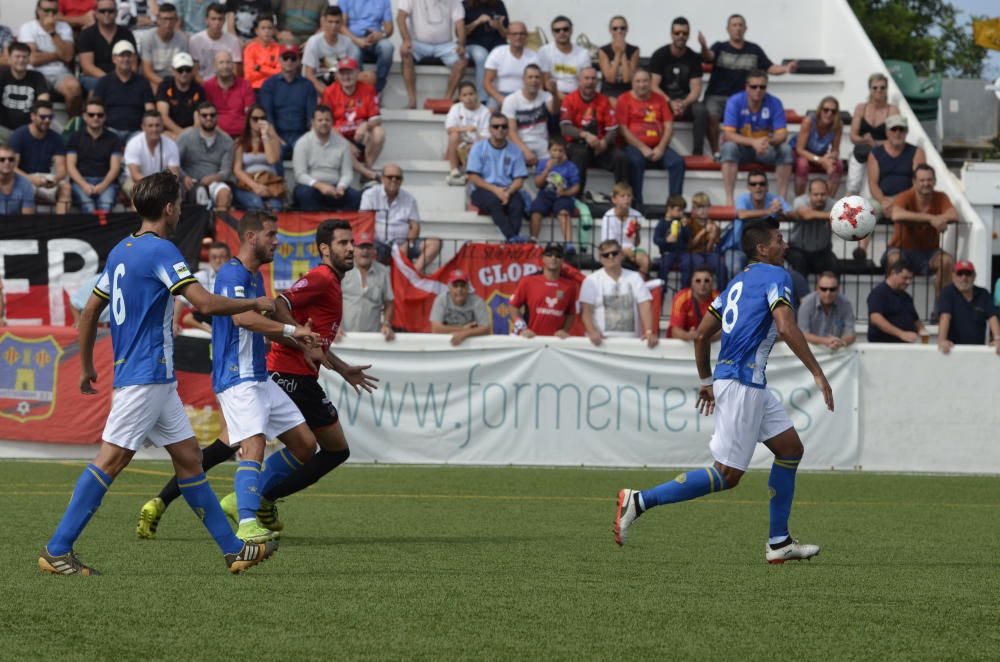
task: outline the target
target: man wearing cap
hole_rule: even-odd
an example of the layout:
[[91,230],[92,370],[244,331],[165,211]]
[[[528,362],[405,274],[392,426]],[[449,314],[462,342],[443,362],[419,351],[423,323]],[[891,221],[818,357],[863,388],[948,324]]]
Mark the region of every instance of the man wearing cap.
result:
[[[515,334],[531,339],[537,335],[567,338],[576,319],[576,306],[579,290],[576,280],[562,274],[564,247],[556,242],[549,242],[544,248],[542,256],[542,271],[524,277],[519,281],[516,291],[509,301]],[[527,321],[522,317],[525,311],[527,315]]]
[[890,213],[894,228],[884,260],[885,265],[890,265],[903,257],[916,274],[935,273],[935,295],[939,296],[944,286],[951,282],[952,265],[955,258],[940,248],[940,237],[947,229],[949,224],[959,222],[958,213],[945,193],[934,190],[936,179],[934,168],[922,162],[916,166],[912,174],[912,187],[896,195]]
[[432,333],[451,334],[451,344],[456,347],[469,337],[488,335],[491,331],[491,321],[490,314],[484,300],[470,290],[468,274],[459,269],[455,269],[448,275],[448,290],[441,293],[435,298],[429,317]]
[[427,265],[431,264],[440,252],[442,241],[438,238],[420,238],[420,215],[416,200],[412,194],[401,187],[405,175],[399,165],[389,163],[383,167],[379,184],[370,187],[363,192],[359,210],[364,211],[371,211],[375,213],[375,245],[379,260],[383,262],[389,261],[393,245],[399,245],[401,251],[405,253],[417,271],[423,273]]
[[318,97],[315,86],[299,73],[300,56],[298,46],[286,45],[281,48],[279,55],[281,72],[267,79],[258,91],[258,101],[267,113],[269,121],[282,140],[282,158],[287,159],[291,157],[295,142],[309,130]]
[[98,0],[96,4],[96,23],[80,31],[76,43],[80,69],[80,82],[87,93],[93,89],[99,78],[111,72],[115,67],[112,54],[113,46],[120,41],[128,41],[135,47],[136,41],[131,31],[127,27],[116,25],[117,7],[116,0]]
[[148,110],[155,110],[155,100],[149,82],[141,75],[136,72],[136,57],[135,46],[129,41],[124,40],[116,43],[112,49],[112,57],[115,66],[112,72],[99,79],[93,90],[93,95],[104,101],[106,112],[106,127],[116,133],[125,143],[134,134],[140,131],[143,113]]
[[525,204],[520,190],[527,175],[527,168],[521,151],[507,140],[508,120],[504,113],[494,112],[490,119],[490,140],[476,142],[470,152],[466,169],[468,180],[472,187],[470,198],[471,202],[492,217],[494,223],[507,241],[518,240],[524,218]]
[[226,182],[231,178],[234,154],[234,141],[227,135],[217,129],[218,109],[209,101],[204,101],[197,107],[198,125],[184,130],[176,144],[179,151],[181,180],[187,201],[225,212],[230,208],[232,200],[232,190]]
[[163,120],[165,134],[176,141],[184,129],[193,126],[195,108],[207,98],[203,86],[195,80],[195,66],[193,58],[187,53],[180,52],[174,55],[171,63],[173,74],[162,79],[156,94],[156,107]]
[[856,339],[854,311],[850,301],[840,293],[838,275],[832,271],[824,271],[819,275],[816,291],[802,298],[797,313],[798,324],[808,342],[836,350],[852,344]]
[[339,61],[337,79],[333,84],[327,87],[323,95],[323,103],[332,109],[334,127],[350,144],[355,169],[369,180],[375,180],[378,176],[372,168],[383,148],[385,135],[381,122],[380,110],[374,87],[358,80],[358,62],[352,58],[346,58]]
[[372,232],[360,232],[355,237],[355,253],[354,268],[346,272],[341,282],[344,310],[343,321],[340,329],[346,333],[355,332],[380,332],[388,342],[395,338],[392,324],[394,300],[389,269],[375,260],[374,238]]
[[[985,342],[995,348],[996,352],[1000,355],[1000,322],[997,310],[988,291],[974,284],[976,272],[971,261],[961,260],[955,264],[953,281],[942,290],[937,306],[939,316],[938,349],[947,355],[955,344],[981,345]],[[987,325],[991,334],[987,337]]]
[[214,56],[216,75],[205,81],[204,88],[207,100],[213,103],[218,110],[218,127],[231,137],[238,137],[243,133],[248,108],[256,103],[256,98],[252,87],[248,81],[237,74],[232,55],[226,51],[216,51]]
[[164,78],[171,75],[174,58],[178,53],[189,51],[189,36],[178,29],[178,17],[176,7],[171,3],[160,3],[156,21],[156,29],[139,31],[138,38],[138,51],[141,56],[144,76],[158,89]]

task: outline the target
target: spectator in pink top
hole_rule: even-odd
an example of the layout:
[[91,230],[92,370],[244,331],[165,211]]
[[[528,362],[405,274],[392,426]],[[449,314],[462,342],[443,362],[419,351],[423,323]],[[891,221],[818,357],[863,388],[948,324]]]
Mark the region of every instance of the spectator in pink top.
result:
[[251,85],[247,80],[235,75],[235,66],[232,55],[226,51],[217,51],[215,55],[216,76],[205,81],[204,86],[207,100],[217,107],[218,115],[218,126],[231,137],[241,136],[246,120],[247,109],[255,103],[255,96]]

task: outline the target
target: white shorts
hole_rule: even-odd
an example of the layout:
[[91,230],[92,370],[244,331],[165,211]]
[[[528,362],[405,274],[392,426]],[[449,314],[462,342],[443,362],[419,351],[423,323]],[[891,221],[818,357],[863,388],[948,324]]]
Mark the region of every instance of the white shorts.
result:
[[423,60],[431,58],[439,58],[446,67],[451,67],[459,60],[459,56],[455,51],[458,44],[454,41],[436,44],[412,40],[412,56],[415,62],[419,64]]
[[224,190],[227,191],[231,191],[230,187],[226,182],[217,181],[208,185],[208,192],[214,204],[217,203],[219,194]]
[[150,384],[126,386],[114,389],[111,408],[102,437],[106,442],[136,452],[143,445],[167,446],[194,437],[194,433],[177,391],[177,382],[164,384]]
[[244,440],[256,435],[263,434],[266,439],[273,439],[298,425],[305,423],[305,418],[286,393],[270,379],[259,382],[250,381],[239,383],[217,394],[217,398],[229,430],[230,445],[235,446]]
[[771,439],[794,426],[783,407],[768,389],[750,387],[735,380],[725,379],[714,381],[713,388],[716,403],[714,423],[716,429],[709,444],[714,458],[720,464],[743,471],[747,470],[757,444]]

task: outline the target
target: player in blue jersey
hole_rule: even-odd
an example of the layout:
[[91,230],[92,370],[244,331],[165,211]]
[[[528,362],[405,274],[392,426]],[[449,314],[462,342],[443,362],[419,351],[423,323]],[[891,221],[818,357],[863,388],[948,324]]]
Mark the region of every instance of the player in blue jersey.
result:
[[173,296],[182,292],[200,312],[211,315],[230,315],[249,311],[274,312],[274,301],[265,297],[231,299],[209,293],[197,283],[176,246],[167,239],[179,222],[181,203],[180,186],[176,176],[166,171],[143,178],[133,191],[133,205],[143,221],[138,231],[122,240],[109,254],[105,268],[80,318],[81,392],[95,394],[92,383],[99,379],[92,360],[98,317],[109,302],[112,308],[111,330],[114,359],[113,401],[96,459],[82,472],[61,522],[37,561],[41,571],[66,575],[100,575],[77,558],[72,547],[99,505],[114,479],[128,464],[141,445],[150,444],[165,448],[171,456],[182,495],[218,543],[230,572],[237,573],[261,562],[273,553],[276,543],[246,543],[235,536],[203,472],[201,452],[178,395],[173,366],[172,332]]
[[[690,500],[714,492],[735,488],[747,469],[757,444],[762,442],[775,456],[770,475],[770,532],[764,555],[769,564],[811,558],[821,551],[817,545],[801,544],[789,535],[788,524],[794,492],[796,470],[805,449],[784,408],[766,388],[765,367],[774,342],[780,336],[813,376],[817,387],[830,411],[834,408],[832,389],[796,323],[791,303],[791,279],[783,264],[787,247],[775,221],[754,221],[745,227],[741,246],[752,262],[730,282],[726,290],[715,299],[698,327],[695,342],[696,361],[701,383],[697,407],[704,416],[715,414],[715,430],[710,445],[716,463],[710,467],[682,473],[672,481],[647,490],[624,489],[619,492],[613,528],[617,544],[624,545],[629,527],[647,510],[656,506]],[[721,347],[713,377],[710,364],[711,338],[722,329]]]
[[[217,316],[212,319],[213,386],[228,427],[230,445],[241,447],[242,455],[234,479],[234,490],[238,512],[238,537],[246,541],[265,542],[274,534],[259,524],[257,518],[262,492],[269,486],[280,482],[314,455],[317,442],[303,415],[285,391],[268,377],[264,336],[306,352],[322,339],[310,329],[310,324],[284,324],[250,311],[230,316]],[[238,254],[219,270],[215,284],[215,294],[240,299],[251,299],[264,293],[263,279],[259,271],[261,265],[272,262],[278,243],[276,217],[265,211],[250,211],[239,221],[240,249]],[[262,472],[266,439],[277,437],[287,448],[277,454],[281,461],[269,462]]]

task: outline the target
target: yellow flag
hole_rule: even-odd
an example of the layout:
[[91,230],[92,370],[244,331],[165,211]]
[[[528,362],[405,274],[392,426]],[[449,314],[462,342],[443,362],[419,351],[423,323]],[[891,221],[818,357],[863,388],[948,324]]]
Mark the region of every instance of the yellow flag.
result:
[[989,49],[1000,50],[1000,18],[993,18],[973,21],[973,34],[975,43],[980,46]]

